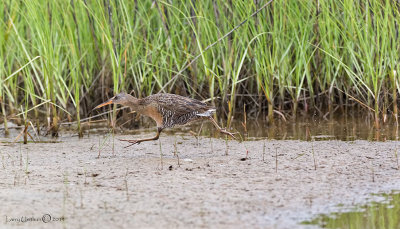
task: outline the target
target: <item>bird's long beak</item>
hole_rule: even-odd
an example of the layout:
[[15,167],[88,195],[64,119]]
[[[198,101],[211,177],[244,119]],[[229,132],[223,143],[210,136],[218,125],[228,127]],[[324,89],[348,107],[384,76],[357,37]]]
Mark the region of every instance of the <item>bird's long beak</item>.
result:
[[97,109],[106,105],[113,104],[113,101],[114,97],[105,102],[101,104],[100,104],[93,109]]

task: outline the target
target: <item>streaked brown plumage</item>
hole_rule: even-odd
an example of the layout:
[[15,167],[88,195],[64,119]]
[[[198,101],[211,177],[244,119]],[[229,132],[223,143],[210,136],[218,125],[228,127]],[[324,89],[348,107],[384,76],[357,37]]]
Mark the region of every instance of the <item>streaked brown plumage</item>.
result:
[[138,99],[126,93],[122,92],[112,98],[106,102],[99,105],[94,108],[98,108],[110,104],[119,104],[130,107],[134,112],[151,117],[157,123],[157,135],[153,138],[133,140],[123,140],[133,144],[129,145],[130,146],[145,141],[157,140],[162,130],[166,128],[171,128],[177,125],[184,125],[196,120],[205,119],[209,119],[220,132],[235,138],[233,134],[220,127],[212,117],[212,114],[217,110],[213,107],[209,106],[201,101],[173,94],[162,93],[149,96],[142,99]]

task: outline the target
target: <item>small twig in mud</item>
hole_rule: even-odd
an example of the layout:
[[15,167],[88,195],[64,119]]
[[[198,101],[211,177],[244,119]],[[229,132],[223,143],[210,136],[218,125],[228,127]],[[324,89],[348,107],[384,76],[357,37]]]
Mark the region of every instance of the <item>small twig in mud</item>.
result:
[[306,127],[306,134],[305,138],[306,136],[306,141],[312,140],[312,137],[310,131],[310,129],[307,125]]
[[9,159],[11,159],[11,166],[14,167],[16,162],[15,161],[14,159],[16,158],[12,157],[8,152],[7,154]]
[[128,170],[128,169],[127,167],[124,181],[125,185],[126,195],[127,201],[129,201],[129,193],[128,186],[127,177],[129,173]]
[[226,136],[225,141],[226,145],[225,156],[228,156],[229,154],[229,150],[228,139]]
[[[40,137],[37,130],[36,129],[31,121],[29,121],[29,123],[35,134],[38,140],[40,141]],[[28,133],[32,140],[34,141],[33,137]]]
[[4,155],[2,155],[2,165],[4,170],[5,168],[5,164],[4,159],[5,161]]
[[[98,157],[96,158],[100,158],[101,151],[104,146],[106,142],[109,138],[113,132],[111,129],[110,132],[102,139],[104,139],[102,143],[100,137],[99,140],[99,148]],[[113,136],[113,149],[114,149],[114,134]],[[114,150],[113,150],[113,154],[114,154]]]
[[197,134],[196,141],[198,147],[199,145],[199,137],[203,127],[203,122],[201,122],[201,125],[199,130]]
[[246,105],[243,106],[244,115],[242,125],[244,129],[244,133],[245,139],[246,141],[248,137],[247,122],[247,116],[246,109]]
[[246,149],[246,156],[245,157],[240,159],[241,161],[245,161],[249,159],[248,156],[249,152],[247,148]]
[[241,158],[241,161],[246,161],[248,158],[248,154],[249,152],[244,140],[247,140],[242,138],[244,137],[239,133],[238,134],[240,138],[240,142],[244,145],[246,152],[246,156],[245,158]]
[[83,193],[82,189],[78,190],[80,191],[80,208],[83,209]]
[[25,170],[25,174],[28,175],[30,173],[28,169],[29,161],[28,151],[27,150],[26,155]]
[[177,141],[175,136],[174,149],[174,156],[176,156],[177,157],[178,167],[180,167],[180,164],[179,153],[177,149]]
[[23,133],[24,144],[27,144],[28,138],[28,129],[29,125],[26,123],[25,122],[25,127]]
[[68,173],[66,173],[63,175],[64,177],[63,181],[65,189],[64,194],[64,204],[66,200],[67,197],[68,199],[69,193],[68,188],[69,182],[68,177]]
[[247,147],[245,142],[244,141],[240,142],[242,143],[246,151],[246,155],[245,158],[240,159],[243,161],[245,161],[249,159],[249,157],[248,159],[249,151]]
[[22,135],[24,138],[24,142],[22,143],[27,144],[27,136],[28,136],[33,140],[31,141],[35,141],[28,131],[28,129],[29,125],[27,123],[24,128],[15,139],[14,142],[15,143],[16,143]]
[[197,133],[191,130],[190,129],[189,134],[190,134],[194,137],[195,137],[197,141],[198,143],[198,138]]
[[241,159],[243,161],[247,160],[248,158],[249,151],[247,147],[245,142],[246,138],[246,135],[244,140],[243,137],[240,133],[237,134],[239,135],[241,142],[239,143],[243,144],[244,147],[246,151],[246,157]]
[[177,139],[175,135],[174,142],[174,158],[177,154]]
[[103,201],[104,206],[104,210],[107,212],[108,211],[107,202],[105,201]]
[[276,148],[276,154],[275,152],[276,162],[276,166],[275,171],[277,174],[278,166],[278,148]]
[[210,138],[210,142],[211,152],[214,153],[213,147],[213,143],[211,135]]
[[371,161],[371,170],[372,182],[375,182],[375,176],[374,171],[373,164]]
[[[88,126],[87,135],[88,139],[90,137],[91,123],[91,119],[90,118],[92,117],[89,116]],[[82,123],[81,124],[82,126]]]
[[395,155],[397,166],[397,170],[400,170],[399,161],[398,156],[398,152],[396,147],[395,154]]
[[245,140],[241,134],[242,133],[238,132],[234,134],[240,135],[239,136],[240,138],[240,142],[244,142]]
[[19,151],[20,155],[19,154],[20,158],[20,167],[22,167],[23,161],[22,153],[21,144],[20,145]]
[[309,196],[309,206],[311,209],[313,202],[313,197],[311,196]]
[[160,160],[161,170],[163,170],[163,158],[162,147],[160,139],[159,140],[160,154]]
[[101,150],[101,141],[99,137],[99,142],[98,153],[98,157],[96,158],[100,158]]
[[84,184],[85,186],[89,184],[87,181],[87,172],[85,167],[84,172]]
[[265,157],[266,145],[264,140],[263,143],[263,148],[262,161],[265,161]]
[[115,136],[114,127],[112,130],[112,155],[115,156]]
[[16,186],[17,185],[17,181],[18,175],[17,177],[17,172],[15,172],[14,176],[14,180],[13,185]]
[[[228,117],[229,122],[228,122],[226,127],[227,129],[231,129],[231,126],[233,122],[235,117],[233,116],[229,116],[231,117],[230,121]],[[232,109],[231,107],[230,109]]]
[[32,136],[28,131],[29,123],[25,123],[24,134],[24,144],[28,144],[28,136],[33,140],[31,141],[35,142],[35,138],[34,140]]
[[317,168],[315,156],[313,144],[313,142],[311,143],[312,145],[312,153],[314,164],[314,170],[317,170]]
[[178,167],[180,167],[180,161],[179,154],[177,154]]

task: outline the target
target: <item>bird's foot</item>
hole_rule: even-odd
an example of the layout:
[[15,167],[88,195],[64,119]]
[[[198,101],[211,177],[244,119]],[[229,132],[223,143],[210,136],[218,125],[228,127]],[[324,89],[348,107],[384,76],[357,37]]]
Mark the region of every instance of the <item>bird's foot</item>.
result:
[[124,147],[125,148],[127,148],[131,146],[136,144],[140,144],[141,141],[139,140],[132,140],[118,139],[121,141],[125,141],[132,144],[129,145]]
[[190,130],[189,133],[197,139],[198,139],[198,134],[193,131]]
[[222,133],[232,137],[234,139],[235,139],[237,138],[233,135],[238,133],[233,133],[226,131],[226,129],[225,128],[221,128],[219,131]]

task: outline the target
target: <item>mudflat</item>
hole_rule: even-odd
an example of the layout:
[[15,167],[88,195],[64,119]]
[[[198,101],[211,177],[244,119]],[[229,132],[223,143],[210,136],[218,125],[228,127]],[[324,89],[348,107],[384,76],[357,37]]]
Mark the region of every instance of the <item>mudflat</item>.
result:
[[370,198],[370,193],[384,192],[400,188],[400,174],[396,151],[400,143],[395,141],[383,142],[354,141],[350,142],[336,141],[250,141],[242,142],[202,137],[197,139],[189,135],[169,136],[162,135],[160,141],[146,142],[124,149],[128,144],[117,139],[132,139],[134,136],[122,135],[106,138],[100,135],[93,135],[89,138],[62,138],[56,143],[9,144],[9,139],[0,139],[0,228],[189,228],[294,228],[308,227],[298,223],[317,214],[331,211],[339,204],[349,205],[362,202]]

